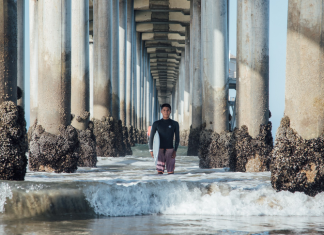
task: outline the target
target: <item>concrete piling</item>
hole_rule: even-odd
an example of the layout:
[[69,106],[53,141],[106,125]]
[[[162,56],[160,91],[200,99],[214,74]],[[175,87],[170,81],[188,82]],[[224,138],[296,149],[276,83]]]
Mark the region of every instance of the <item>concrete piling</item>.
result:
[[[271,135],[271,122],[269,122],[269,21],[269,1],[247,1],[239,0],[237,12],[237,77],[236,120],[238,129],[236,132],[236,152],[237,164],[235,171],[264,171],[269,170],[270,153],[272,149],[273,143]],[[249,167],[253,163],[254,167]]]
[[18,90],[19,88],[21,90],[21,94],[22,95],[18,94],[18,99],[17,104],[22,107],[25,108],[25,74],[24,70],[25,64],[25,48],[24,44],[25,36],[25,29],[24,25],[25,19],[24,21],[25,15],[25,1],[17,1],[17,22],[18,26],[17,41],[17,81]]
[[237,33],[237,100],[236,106],[237,108],[237,127],[241,127],[242,125],[246,125],[251,136],[254,138],[259,134],[260,126],[261,124],[268,125],[269,117],[269,6],[269,1],[257,0],[259,1],[248,1],[238,0]]
[[200,136],[200,146],[198,155],[200,160],[199,166],[202,168],[230,167],[234,152],[233,146],[225,143],[231,143],[232,137],[228,130],[228,110],[227,106],[228,88],[227,80],[228,78],[228,42],[227,38],[228,34],[227,19],[227,0],[220,1],[202,0],[201,3],[201,57],[202,63],[201,74],[203,82],[203,98],[205,130]]
[[72,126],[79,130],[84,130],[88,127],[89,117],[89,1],[85,0],[79,1],[72,1],[72,39],[71,62],[71,72],[72,86],[71,93],[72,91],[71,102],[71,112],[75,116],[72,121]]
[[96,145],[96,141],[93,132],[93,123],[89,123],[90,110],[89,107],[89,87],[89,69],[90,71],[89,59],[89,1],[85,0],[79,1],[72,1],[72,37],[71,60],[71,77],[72,83],[71,94],[72,92],[71,101],[71,111],[74,116],[71,125],[77,129],[77,132],[80,146],[78,166],[87,167],[95,167],[97,162]]
[[29,2],[29,32],[30,38],[29,36],[30,56],[30,74],[29,78],[30,88],[30,121],[31,125],[34,124],[37,118],[38,102],[38,1],[34,0]]
[[59,125],[65,126],[70,125],[71,121],[71,33],[71,0],[45,0],[38,3],[39,30],[38,75],[38,95],[43,98],[38,100],[38,124],[42,125],[45,131],[55,135],[59,134]]
[[117,120],[121,119],[120,118],[120,111],[119,107],[120,103],[119,92],[119,74],[120,70],[119,59],[119,36],[118,38],[119,32],[119,1],[112,1],[112,9],[113,7],[112,14],[112,63],[112,117]]
[[202,101],[203,103],[202,95],[202,91],[201,64],[200,56],[201,54],[201,0],[190,0],[190,15],[191,19],[190,30],[190,62],[191,66],[190,73],[192,77],[192,87],[194,88],[191,95],[192,99],[192,114],[191,112],[192,125],[189,136],[188,145],[188,150],[187,154],[190,156],[198,156],[199,142],[199,138],[201,130],[202,124]]
[[94,118],[99,120],[103,117],[108,117],[111,113],[111,64],[112,60],[111,55],[111,23],[110,16],[112,11],[111,4],[111,0],[107,1],[94,1],[94,38],[94,64],[93,62],[94,69],[93,100]]
[[126,36],[127,18],[126,20],[127,14],[127,0],[119,0],[119,90],[120,112],[120,120],[122,121],[122,125],[126,125],[126,71]]
[[290,0],[288,7],[287,53],[286,64],[285,109],[285,117],[282,118],[280,126],[277,131],[276,138],[271,165],[271,182],[274,189],[279,190],[287,190],[291,192],[303,192],[311,196],[324,191],[323,181],[324,179],[323,145],[324,131],[324,115],[323,108],[324,100],[323,96],[324,92],[324,69],[324,52],[323,48],[324,42],[324,11],[324,0],[307,1],[301,0]]
[[[18,58],[17,51],[17,29],[18,25],[17,14],[17,2],[13,0],[2,0],[0,3],[0,22],[2,26],[0,29],[0,53],[1,59],[0,68],[0,150],[0,159],[1,163],[0,168],[0,180],[24,180],[26,172],[27,159],[25,154],[28,149],[26,129],[26,125],[23,106],[17,106],[17,62]],[[20,26],[19,30],[22,30]]]

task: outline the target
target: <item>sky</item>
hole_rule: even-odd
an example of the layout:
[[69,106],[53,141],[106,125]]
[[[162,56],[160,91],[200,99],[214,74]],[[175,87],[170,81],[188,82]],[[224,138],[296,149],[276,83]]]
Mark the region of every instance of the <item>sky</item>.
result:
[[[269,78],[270,86],[270,109],[272,116],[270,120],[272,123],[272,133],[275,138],[276,129],[280,126],[280,121],[284,114],[285,96],[285,79],[286,57],[287,18],[288,8],[288,0],[271,0],[270,3],[270,56],[270,80]],[[25,64],[25,97],[29,97],[29,47],[29,1],[26,1],[25,16],[25,58],[26,63]],[[230,18],[229,47],[231,54],[236,55],[236,24],[237,4],[237,0],[230,0]],[[27,127],[30,127],[29,116],[29,99],[26,99],[25,110],[26,115]],[[236,93],[230,92],[231,95]]]

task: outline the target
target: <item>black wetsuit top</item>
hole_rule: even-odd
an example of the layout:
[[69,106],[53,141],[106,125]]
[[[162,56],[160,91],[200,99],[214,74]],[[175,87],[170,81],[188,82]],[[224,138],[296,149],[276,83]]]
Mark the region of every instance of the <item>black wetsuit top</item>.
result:
[[[159,120],[154,122],[152,127],[151,130],[149,142],[149,147],[151,152],[153,149],[153,140],[155,132],[158,131],[160,139],[160,149],[170,149],[174,148],[176,152],[179,144],[179,123],[171,119],[163,120],[165,119],[161,119]],[[173,148],[173,139],[175,133],[175,145]]]

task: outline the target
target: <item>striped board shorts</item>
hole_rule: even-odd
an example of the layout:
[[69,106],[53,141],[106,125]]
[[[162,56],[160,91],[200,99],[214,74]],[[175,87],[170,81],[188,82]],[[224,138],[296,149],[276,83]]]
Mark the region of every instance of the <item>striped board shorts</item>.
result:
[[166,168],[168,173],[174,173],[175,165],[175,158],[172,158],[172,155],[174,151],[174,149],[160,149],[159,151],[158,160],[157,164],[156,169],[158,172],[164,172],[166,166]]

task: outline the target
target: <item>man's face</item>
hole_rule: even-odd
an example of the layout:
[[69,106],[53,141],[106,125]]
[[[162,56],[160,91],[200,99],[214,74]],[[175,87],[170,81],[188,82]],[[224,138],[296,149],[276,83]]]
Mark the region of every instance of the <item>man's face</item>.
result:
[[170,115],[171,111],[168,107],[163,107],[161,111],[162,115],[163,115],[163,119],[168,119]]

